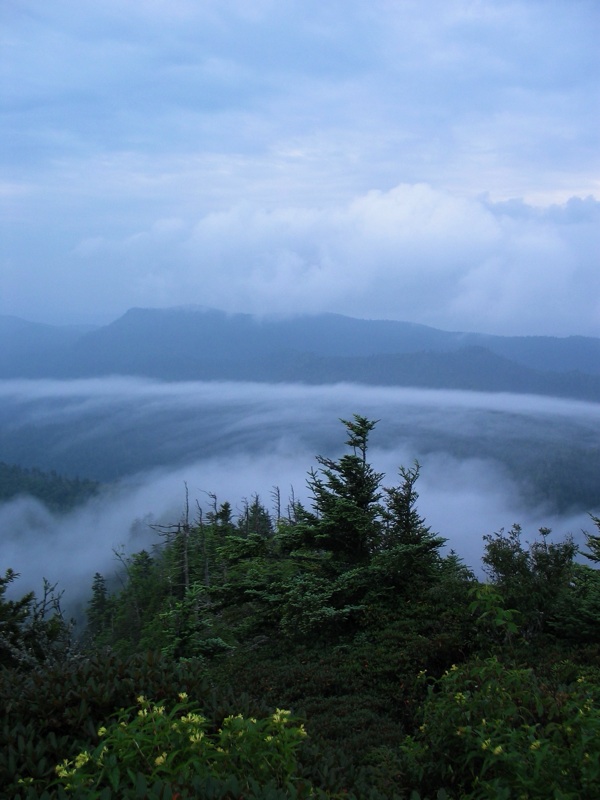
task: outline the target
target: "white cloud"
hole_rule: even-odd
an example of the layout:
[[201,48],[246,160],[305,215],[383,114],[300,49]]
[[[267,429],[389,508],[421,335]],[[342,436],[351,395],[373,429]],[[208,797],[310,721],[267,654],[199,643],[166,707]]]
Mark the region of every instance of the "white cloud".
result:
[[[3,104],[1,162],[6,186],[32,186],[36,190],[8,197],[2,259],[11,276],[3,286],[0,310],[41,319],[116,315],[132,304],[163,305],[190,293],[217,305],[260,311],[277,303],[297,311],[313,308],[398,317],[426,313],[420,321],[465,328],[486,322],[485,329],[522,331],[591,332],[597,329],[597,284],[576,238],[533,219],[510,226],[498,210],[476,199],[485,192],[496,201],[519,197],[541,206],[599,192],[598,153],[594,137],[598,121],[597,3],[589,2],[502,0],[492,4],[462,0],[349,2],[345,0],[243,3],[239,0],[83,4],[70,0],[3,5]],[[160,219],[179,219],[183,226],[168,239],[152,228]],[[562,301],[544,321],[532,306],[555,303]],[[582,222],[570,228],[592,241]]]
[[179,219],[157,221],[151,229],[109,243],[93,237],[76,248],[83,261],[128,263],[129,305],[198,303],[230,310],[257,313],[334,311],[359,316],[412,320],[444,328],[476,330],[493,333],[550,334],[600,334],[600,281],[595,254],[600,248],[600,203],[574,198],[566,205],[539,209],[521,202],[494,204],[485,199],[468,199],[421,184],[398,186],[386,192],[372,191],[338,207],[265,209],[249,203],[206,215],[192,227]]

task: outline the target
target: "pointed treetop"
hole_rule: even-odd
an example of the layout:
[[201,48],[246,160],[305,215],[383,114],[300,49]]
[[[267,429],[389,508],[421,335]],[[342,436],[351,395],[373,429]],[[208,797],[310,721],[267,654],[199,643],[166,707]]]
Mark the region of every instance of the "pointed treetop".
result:
[[369,434],[376,426],[379,420],[372,421],[365,417],[358,414],[353,414],[353,421],[340,418],[340,420],[346,427],[349,434],[349,439],[344,443],[356,450],[360,451],[363,461],[366,459],[366,452]]

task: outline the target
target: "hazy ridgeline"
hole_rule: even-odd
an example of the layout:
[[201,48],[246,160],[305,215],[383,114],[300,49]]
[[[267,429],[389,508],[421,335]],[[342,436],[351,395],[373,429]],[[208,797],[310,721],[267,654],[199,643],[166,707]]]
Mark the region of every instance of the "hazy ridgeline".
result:
[[339,419],[359,413],[380,421],[372,435],[370,455],[375,468],[386,473],[386,486],[397,483],[397,468],[418,459],[422,465],[419,508],[428,522],[468,564],[478,569],[483,535],[518,521],[532,538],[540,525],[552,527],[560,537],[569,531],[577,538],[589,524],[588,512],[598,511],[597,481],[600,446],[600,406],[593,404],[531,396],[368,387],[345,384],[318,387],[231,383],[161,383],[139,379],[118,378],[74,381],[5,381],[0,384],[0,460],[100,480],[107,484],[99,496],[67,514],[55,514],[31,498],[18,498],[0,506],[3,569],[9,566],[22,574],[18,589],[39,588],[42,577],[58,582],[72,599],[87,594],[94,571],[110,574],[117,568],[114,549],[138,550],[159,540],[149,523],[177,521],[181,517],[187,484],[193,514],[210,506],[209,492],[241,511],[244,500],[258,493],[265,506],[272,507],[272,490],[280,487],[283,514],[292,486],[296,497],[307,502],[306,475],[317,454],[338,455],[343,449]]

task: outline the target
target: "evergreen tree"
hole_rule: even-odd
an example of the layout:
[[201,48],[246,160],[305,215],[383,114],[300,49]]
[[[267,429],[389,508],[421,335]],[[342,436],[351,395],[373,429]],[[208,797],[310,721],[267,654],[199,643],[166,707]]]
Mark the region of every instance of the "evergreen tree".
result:
[[[586,538],[586,544],[590,552],[584,554],[586,558],[593,562],[598,563],[600,562],[600,535],[597,534],[591,534],[584,531],[584,534]],[[600,517],[590,515],[599,533],[600,534]]]
[[439,576],[442,557],[440,552],[446,540],[432,532],[416,509],[416,502],[419,496],[415,488],[420,472],[420,465],[416,462],[412,468],[399,467],[399,472],[401,479],[399,486],[384,489],[385,497],[385,506],[383,514],[384,524],[379,551],[373,562],[373,566],[379,570],[386,583],[413,593],[419,589],[426,587]]
[[365,563],[378,548],[382,533],[380,491],[383,474],[377,473],[367,461],[368,438],[377,423],[355,413],[353,420],[340,420],[345,426],[349,437],[345,443],[353,450],[337,460],[317,455],[317,460],[321,467],[319,471],[311,470],[309,474],[308,485],[312,493],[315,514],[304,515],[305,539],[317,547],[331,552],[335,560],[346,565]]
[[242,535],[249,536],[253,534],[260,536],[271,536],[273,533],[273,525],[271,517],[267,509],[262,505],[259,495],[255,494],[252,499],[252,503],[244,502],[243,512],[238,521],[238,529]]
[[[114,600],[115,611],[112,623],[114,629],[113,636],[115,645],[122,653],[132,653],[137,651],[143,636],[145,627],[155,618],[162,608],[165,596],[177,596],[181,591],[180,583],[174,581],[170,571],[166,570],[161,574],[160,568],[162,557],[153,558],[145,549],[126,558],[118,553],[118,557],[124,567],[123,589]],[[168,547],[164,555],[169,560],[170,554]]]
[[106,632],[110,624],[110,603],[105,579],[103,575],[96,572],[93,579],[92,588],[92,596],[87,606],[87,636],[97,643],[102,635]]

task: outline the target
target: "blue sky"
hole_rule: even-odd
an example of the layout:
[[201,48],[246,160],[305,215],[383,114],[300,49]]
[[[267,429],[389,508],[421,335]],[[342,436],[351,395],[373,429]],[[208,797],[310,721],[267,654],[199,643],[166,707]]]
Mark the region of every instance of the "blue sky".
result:
[[203,305],[251,313],[332,311],[366,317],[410,320],[448,329],[510,334],[600,335],[600,116],[599,77],[600,5],[594,0],[218,0],[4,0],[0,7],[0,312],[55,323],[111,321],[132,306]]

